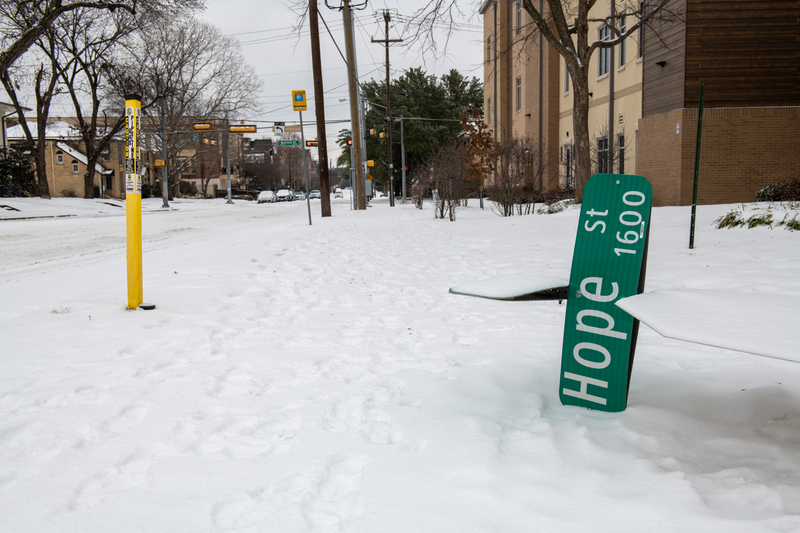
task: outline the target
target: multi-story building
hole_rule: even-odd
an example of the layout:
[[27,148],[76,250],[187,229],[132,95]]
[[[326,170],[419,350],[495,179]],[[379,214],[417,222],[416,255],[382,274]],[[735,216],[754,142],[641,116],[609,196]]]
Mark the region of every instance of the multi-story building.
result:
[[[564,60],[534,28],[533,22],[519,0],[487,0],[480,9],[484,19],[484,118],[498,141],[515,137],[528,137],[541,147],[539,151],[544,177],[541,183],[545,189],[572,185],[573,171],[572,97],[571,84]],[[641,115],[641,84],[642,58],[636,41],[612,49],[600,50],[594,55],[590,67],[590,94],[589,129],[594,141],[593,158],[597,171],[606,171],[608,149],[614,150],[614,171],[633,172],[637,156],[635,137],[638,119]],[[590,30],[590,36],[600,39],[609,37],[598,22]],[[598,14],[610,12],[609,0],[599,0],[593,9]],[[614,99],[608,98],[613,91]]]
[[766,185],[800,177],[800,23],[800,3],[775,0],[753,3],[740,0],[674,0],[669,7],[685,14],[681,19],[663,23],[645,33],[642,118],[639,122],[640,174],[651,180],[654,190],[654,201],[663,205],[686,205],[692,202],[700,89],[701,81],[705,84],[698,187],[698,203],[754,202],[756,191]]
[[[596,51],[591,59],[589,86],[589,132],[592,139],[593,172],[635,173],[647,177],[653,185],[655,205],[685,205],[691,202],[696,140],[700,81],[706,83],[698,201],[702,203],[754,201],[756,191],[765,185],[800,176],[800,159],[797,148],[800,135],[800,3],[770,0],[756,6],[743,0],[672,0],[668,11],[682,15],[638,32],[621,45]],[[484,118],[498,141],[520,135],[542,140],[545,169],[544,187],[571,185],[573,159],[572,88],[564,61],[537,32],[525,31],[533,23],[519,0],[487,0],[480,9],[484,19]],[[601,20],[612,13],[610,0],[598,0],[590,18]],[[609,32],[599,21],[590,26],[589,40],[609,38]],[[630,20],[618,20],[623,29],[638,22],[633,14]],[[610,149],[613,155],[610,170],[607,155]],[[621,14],[622,4],[614,7]]]

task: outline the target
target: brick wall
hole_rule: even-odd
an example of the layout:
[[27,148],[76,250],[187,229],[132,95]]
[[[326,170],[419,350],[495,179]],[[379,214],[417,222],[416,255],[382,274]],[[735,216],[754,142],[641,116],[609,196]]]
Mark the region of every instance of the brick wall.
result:
[[[800,177],[800,156],[797,147],[800,142],[800,107],[778,108],[713,108],[704,110],[698,190],[698,204],[754,202],[756,192],[765,185]],[[639,123],[639,172],[653,183],[655,205],[691,205],[692,198],[698,109],[681,109],[675,111],[641,119]],[[680,133],[675,132],[679,122]]]

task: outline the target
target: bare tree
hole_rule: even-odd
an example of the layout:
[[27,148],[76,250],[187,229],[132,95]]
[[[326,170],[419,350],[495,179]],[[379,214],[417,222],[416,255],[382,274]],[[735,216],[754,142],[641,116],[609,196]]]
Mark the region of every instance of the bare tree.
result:
[[[573,85],[574,174],[577,202],[581,202],[583,187],[592,174],[589,127],[589,71],[591,57],[597,50],[611,48],[639,32],[639,28],[659,18],[666,19],[680,17],[682,13],[666,8],[670,0],[648,0],[639,5],[638,0],[628,0],[614,13],[600,14],[592,10],[597,0],[548,0],[542,4],[546,8],[541,10],[530,0],[521,0],[523,9],[530,15],[534,23],[525,29],[528,36],[540,33],[554,49],[563,57]],[[429,49],[435,40],[434,35],[442,23],[448,25],[451,33],[457,29],[456,19],[461,13],[456,6],[456,0],[429,0],[413,17],[414,39]],[[589,31],[598,23],[609,29],[609,37],[604,40],[590,38]],[[635,24],[621,26],[620,22],[623,17],[636,20]]]
[[434,214],[436,218],[447,218],[451,221],[456,221],[456,209],[461,207],[470,193],[475,191],[475,175],[469,161],[470,155],[466,142],[455,142],[446,146],[430,158],[428,164],[434,193],[433,194]]
[[516,137],[498,143],[497,148],[499,162],[495,173],[496,179],[495,183],[488,189],[489,197],[494,203],[494,211],[503,216],[533,214],[537,197],[537,185],[543,176],[543,168],[539,168],[538,141],[528,138],[520,138]]
[[160,112],[166,115],[168,180],[171,186],[177,186],[186,163],[178,156],[190,147],[193,141],[192,122],[197,121],[211,121],[217,130],[226,131],[231,120],[242,118],[260,108],[257,98],[262,83],[244,57],[235,38],[223,36],[217,27],[190,17],[174,20],[159,20],[131,36],[125,43],[126,62],[115,62],[112,80],[116,94],[135,93],[143,96],[143,129],[161,140]]
[[[72,58],[70,65],[61,71],[61,78],[73,105],[79,132],[87,159],[87,166],[84,176],[84,198],[89,199],[94,197],[93,187],[96,165],[103,151],[107,150],[114,137],[124,128],[125,120],[122,108],[112,104],[112,109],[102,108],[107,76],[112,69],[115,52],[120,40],[135,29],[137,20],[126,11],[111,13],[99,13],[86,9],[75,9],[57,21],[51,29],[58,55]],[[49,56],[54,52],[48,48],[44,50]]]
[[197,8],[203,5],[203,0],[121,0],[117,1],[97,0],[7,0],[0,3],[0,32],[3,36],[0,57],[0,75],[8,70],[54,23],[62,15],[71,11],[84,8],[96,11],[112,11],[119,9],[135,14],[137,10],[150,16],[158,16],[164,14],[173,14],[180,10]]
[[[46,172],[47,164],[46,151],[44,150],[50,106],[53,98],[60,92],[59,80],[61,75],[72,63],[74,59],[61,57],[52,34],[49,30],[41,40],[40,46],[48,51],[45,55],[39,57],[31,56],[31,63],[35,73],[32,80],[27,80],[27,69],[19,66],[0,72],[0,79],[20,118],[19,124],[25,137],[24,149],[30,152],[35,165],[39,194],[42,198],[49,199],[51,195]],[[17,90],[31,82],[36,102],[35,106],[37,130],[34,136],[24,115]]]

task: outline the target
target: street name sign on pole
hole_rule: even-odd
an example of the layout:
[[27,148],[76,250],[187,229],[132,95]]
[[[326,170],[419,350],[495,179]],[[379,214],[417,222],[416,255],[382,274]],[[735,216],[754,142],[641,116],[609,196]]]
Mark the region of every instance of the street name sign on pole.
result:
[[304,90],[297,90],[292,91],[293,109],[299,112],[300,129],[302,145],[303,166],[305,178],[306,197],[307,203],[309,225],[312,225],[309,192],[310,194],[308,171],[306,163],[306,156],[305,141],[303,127],[302,111],[307,110],[306,91]]
[[562,403],[610,412],[621,412],[626,407],[632,366],[640,322],[614,304],[617,300],[642,293],[644,289],[652,195],[652,187],[645,177],[631,175],[597,174],[590,179],[585,187],[570,275],[563,341],[559,394]]
[[298,140],[280,140],[278,143],[279,146],[298,146],[300,145],[300,141]]

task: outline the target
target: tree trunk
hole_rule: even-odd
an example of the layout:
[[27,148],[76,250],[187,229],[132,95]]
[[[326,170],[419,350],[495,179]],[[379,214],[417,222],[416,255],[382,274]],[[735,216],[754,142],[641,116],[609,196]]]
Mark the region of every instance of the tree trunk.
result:
[[84,175],[84,199],[90,199],[94,198],[93,184],[96,164],[97,162],[97,155],[91,156],[87,156],[87,167],[86,171]]
[[[573,85],[574,98],[573,109],[574,160],[575,164],[574,172],[576,203],[580,204],[582,200],[583,189],[592,174],[591,163],[591,140],[589,134],[589,109],[588,78],[585,66],[580,71],[580,75],[583,79],[575,79]],[[577,77],[573,75],[573,79]]]
[[46,171],[46,151],[35,149],[35,163],[39,192],[39,196],[44,199],[50,199],[51,197]]

